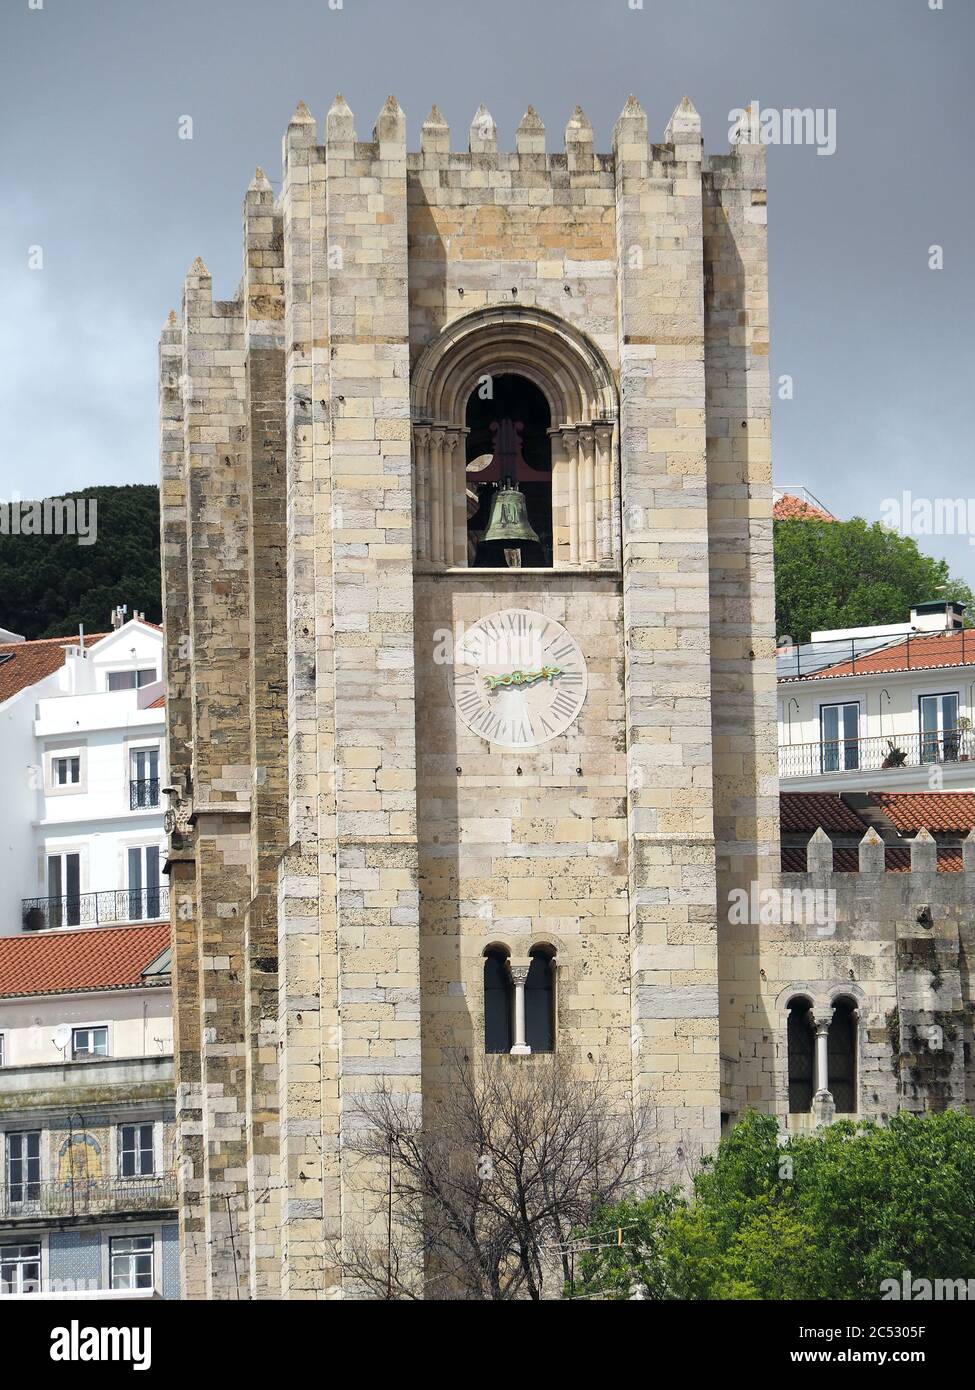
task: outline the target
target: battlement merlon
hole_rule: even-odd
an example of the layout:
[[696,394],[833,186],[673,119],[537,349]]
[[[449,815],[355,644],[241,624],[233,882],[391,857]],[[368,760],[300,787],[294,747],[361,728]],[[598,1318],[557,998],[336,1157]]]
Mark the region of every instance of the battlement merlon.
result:
[[[342,95],[338,93],[324,120],[324,145],[317,144],[317,123],[303,100],[299,102],[282,138],[282,194],[277,196],[260,168],[245,193],[245,208],[281,212],[286,187],[294,199],[298,188],[311,182],[307,166],[337,159],[369,162],[406,159],[408,171],[415,173],[430,169],[469,169],[487,160],[485,166],[513,173],[520,169],[586,176],[612,175],[620,160],[634,165],[632,173],[660,176],[673,164],[699,165],[711,188],[766,189],[765,150],[761,143],[749,143],[750,125],[745,121],[729,153],[705,155],[700,115],[686,94],[669,117],[662,143],[650,143],[646,113],[634,96],[629,97],[614,127],[611,153],[596,153],[592,125],[582,108],[576,105],[564,129],[564,153],[546,153],[546,126],[531,104],[516,129],[514,152],[498,151],[497,122],[483,104],[478,107],[470,126],[467,152],[450,150],[450,127],[435,104],[421,127],[420,152],[406,151],[406,117],[394,96],[388,97],[376,120],[371,143],[357,141],[353,113]],[[242,295],[213,303],[212,279],[199,256],[186,276],[186,291],[202,311],[208,297],[218,315],[236,312]],[[765,205],[763,196],[752,199]]]
[[[858,846],[858,867],[856,872],[834,869],[834,843],[821,826],[810,837],[806,847],[807,866],[805,872],[784,871],[782,877],[791,880],[803,878],[815,880],[815,886],[821,886],[823,877],[845,882],[861,874],[894,876],[901,878],[923,875],[952,880],[964,877],[967,887],[975,888],[975,829],[958,845],[940,845],[926,828],[921,828],[906,846],[892,846],[884,842],[874,827],[869,827]],[[962,855],[962,872],[941,873],[938,868],[938,849],[957,852],[959,847]],[[886,863],[886,851],[891,848],[910,848],[910,871],[888,869]]]

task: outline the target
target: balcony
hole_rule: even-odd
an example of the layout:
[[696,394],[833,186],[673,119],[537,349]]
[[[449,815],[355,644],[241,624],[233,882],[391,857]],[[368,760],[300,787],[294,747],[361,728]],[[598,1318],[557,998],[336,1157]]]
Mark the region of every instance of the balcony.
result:
[[58,897],[22,899],[22,922],[24,930],[33,931],[51,928],[86,927],[163,920],[169,917],[169,885],[162,885],[152,888],[111,890]]
[[884,771],[896,768],[918,768],[936,764],[951,765],[975,759],[975,731],[957,729],[941,733],[899,734],[779,746],[779,776],[783,779],[845,773]]
[[159,807],[160,801],[160,783],[158,777],[147,779],[134,779],[129,781],[129,798],[130,810],[154,809]]
[[34,1223],[48,1219],[60,1220],[81,1217],[153,1213],[174,1210],[177,1204],[177,1180],[174,1171],[156,1175],[130,1178],[106,1178],[61,1182],[32,1182],[8,1183],[0,1192],[0,1221],[12,1222],[19,1221]]

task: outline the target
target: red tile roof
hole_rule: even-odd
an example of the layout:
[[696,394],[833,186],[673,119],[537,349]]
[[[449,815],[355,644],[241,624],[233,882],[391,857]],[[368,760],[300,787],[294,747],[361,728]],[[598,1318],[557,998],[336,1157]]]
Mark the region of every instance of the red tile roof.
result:
[[846,805],[837,794],[805,793],[784,793],[780,794],[780,819],[782,831],[807,832],[811,834],[820,827],[825,831],[856,833],[861,839],[869,825]]
[[[77,637],[60,636],[55,638],[0,644],[0,703],[57,671],[64,665],[66,647],[79,645]],[[108,634],[86,634],[84,644],[86,648],[101,640]]]
[[144,708],[150,709],[165,708],[165,695],[161,695]]
[[170,926],[168,921],[150,924],[51,932],[0,937],[0,997],[131,988],[140,985],[142,972],[170,943]]
[[842,676],[936,668],[975,664],[975,632],[968,629],[942,633],[918,634],[912,633],[908,639],[856,657],[856,662],[846,661],[823,668],[800,678],[807,681]]
[[810,504],[800,497],[790,494],[783,494],[774,502],[773,511],[773,519],[777,521],[794,520],[835,522],[836,518],[825,511]]
[[914,834],[923,827],[932,832],[952,831],[966,834],[975,827],[975,793],[968,792],[946,793],[895,793],[873,792],[869,795],[901,834]]

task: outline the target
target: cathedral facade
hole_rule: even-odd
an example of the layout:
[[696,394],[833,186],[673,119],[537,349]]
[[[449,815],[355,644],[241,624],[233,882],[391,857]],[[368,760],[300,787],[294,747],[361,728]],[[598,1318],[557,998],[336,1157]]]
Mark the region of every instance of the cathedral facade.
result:
[[341,1285],[327,1252],[369,1205],[343,1156],[357,1096],[385,1079],[432,1110],[449,1050],[506,1053],[512,1067],[541,1065],[556,1050],[582,1069],[624,1079],[635,1101],[654,1105],[660,1132],[692,1162],[747,1105],[786,1112],[782,979],[763,979],[757,913],[727,911],[778,872],[765,151],[745,138],[724,155],[704,155],[699,116],[685,97],[656,144],[639,103],[628,100],[603,155],[578,107],[555,154],[531,107],[506,153],[483,107],[459,153],[436,107],[423,125],[419,153],[407,153],[404,113],[390,97],[367,142],[339,97],[319,130],[302,103],[285,133],[279,191],[258,171],[244,198],[244,276],[233,300],[214,300],[210,274],[197,259],[161,338],[162,527],[171,781],[170,840],[184,1296],[326,1297]]

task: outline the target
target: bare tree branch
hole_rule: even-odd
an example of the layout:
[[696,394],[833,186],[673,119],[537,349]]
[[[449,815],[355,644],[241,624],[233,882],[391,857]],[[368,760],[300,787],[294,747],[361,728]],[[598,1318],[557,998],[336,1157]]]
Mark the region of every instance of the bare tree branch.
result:
[[360,1182],[388,1223],[380,1234],[378,1223],[367,1231],[346,1231],[339,1258],[346,1280],[368,1299],[452,1298],[486,1300],[539,1299],[556,1296],[570,1275],[571,1230],[585,1225],[597,1207],[658,1186],[664,1174],[646,1161],[655,1148],[652,1116],[646,1111],[634,1112],[623,1084],[614,1085],[606,1077],[580,1077],[558,1056],[518,1061],[502,1056],[472,1060],[459,1054],[449,1059],[447,1080],[424,1125],[405,1096],[386,1085],[358,1100],[356,1132],[349,1147],[357,1162]]

